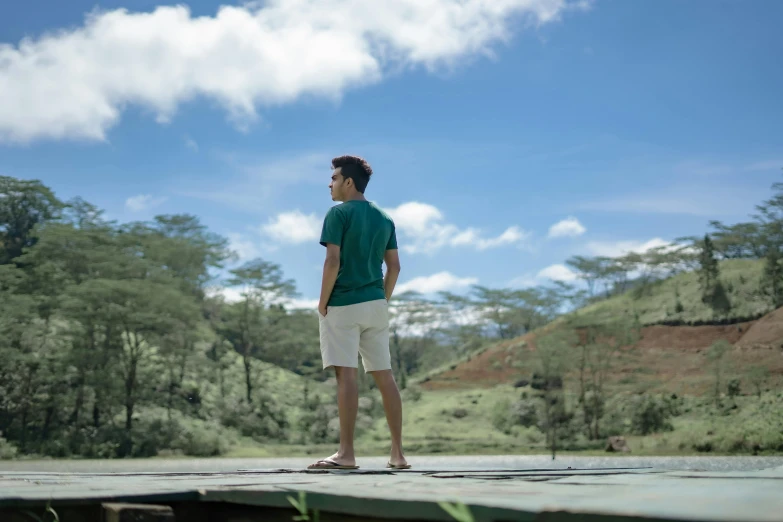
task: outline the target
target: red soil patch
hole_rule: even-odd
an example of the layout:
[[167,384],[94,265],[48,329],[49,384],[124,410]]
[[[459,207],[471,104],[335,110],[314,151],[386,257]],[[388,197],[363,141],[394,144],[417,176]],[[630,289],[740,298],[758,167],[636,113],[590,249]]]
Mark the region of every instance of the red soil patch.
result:
[[[746,365],[762,364],[770,368],[772,373],[783,376],[783,356],[777,348],[783,343],[783,307],[758,320],[730,325],[682,326],[651,326],[642,328],[640,341],[635,348],[638,355],[626,361],[619,362],[614,369],[613,380],[622,383],[622,378],[631,376],[639,382],[646,381],[654,382],[664,388],[689,393],[700,393],[709,389],[710,375],[702,352],[721,339],[725,339],[739,348],[742,353],[733,357],[738,372]],[[425,389],[457,389],[486,388],[505,383],[513,383],[522,378],[530,378],[532,361],[530,355],[535,349],[535,339],[539,332],[534,332],[516,339],[500,343],[422,384]]]
[[701,326],[651,326],[642,328],[642,335],[637,347],[642,350],[654,348],[663,349],[673,349],[686,351],[699,351],[709,347],[718,340],[725,339],[734,345],[749,329],[754,322],[747,322],[731,325]]
[[736,345],[742,349],[757,348],[781,347],[783,339],[783,307],[765,316],[754,323],[752,325],[742,337]]

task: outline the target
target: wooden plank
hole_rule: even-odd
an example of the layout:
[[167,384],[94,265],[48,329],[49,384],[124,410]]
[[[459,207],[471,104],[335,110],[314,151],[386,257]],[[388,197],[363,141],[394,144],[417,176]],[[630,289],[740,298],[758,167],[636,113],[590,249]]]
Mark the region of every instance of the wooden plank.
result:
[[175,522],[175,517],[173,509],[169,506],[164,505],[144,504],[112,503],[103,503],[102,506],[104,513],[104,522]]
[[[160,504],[176,503],[181,511],[195,502],[214,508],[232,506],[239,519],[247,509],[263,508],[270,513],[291,513],[289,498],[304,492],[310,509],[317,509],[326,516],[350,516],[364,519],[452,521],[451,517],[439,506],[439,502],[460,502],[469,506],[477,522],[496,520],[568,520],[574,517],[593,517],[597,520],[637,520],[727,522],[783,522],[783,468],[745,472],[669,472],[658,470],[626,469],[602,470],[485,470],[481,471],[425,470],[394,472],[383,470],[342,471],[260,470],[231,473],[143,473],[81,474],[0,472],[0,508],[44,505],[49,500],[60,506],[109,502]],[[203,517],[198,522],[212,521],[203,511],[195,511]]]

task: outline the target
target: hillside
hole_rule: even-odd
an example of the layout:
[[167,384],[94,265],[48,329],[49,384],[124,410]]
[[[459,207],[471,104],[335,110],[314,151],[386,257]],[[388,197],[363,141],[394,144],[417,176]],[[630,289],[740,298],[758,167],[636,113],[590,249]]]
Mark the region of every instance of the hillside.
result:
[[[719,339],[725,339],[736,347],[730,355],[728,375],[738,375],[752,365],[764,365],[770,370],[773,382],[783,378],[783,360],[780,350],[783,339],[783,310],[771,311],[769,306],[759,295],[763,262],[751,260],[730,260],[721,263],[721,276],[733,307],[727,315],[716,320],[708,306],[701,302],[697,274],[684,273],[653,284],[641,295],[634,290],[583,308],[545,327],[518,338],[491,346],[482,352],[439,373],[432,374],[419,381],[426,390],[491,387],[501,383],[511,383],[530,378],[533,364],[531,357],[538,336],[553,331],[567,322],[578,327],[602,324],[619,316],[637,317],[642,326],[640,340],[628,356],[617,361],[610,382],[620,390],[640,389],[693,394],[705,393],[712,379],[705,365],[705,350]],[[677,311],[677,300],[681,303],[681,312]]]
[[[696,274],[686,273],[650,285],[643,294],[635,290],[591,305],[518,338],[495,344],[418,379],[415,389],[407,391],[405,430],[408,447],[416,452],[461,454],[473,452],[511,454],[546,452],[546,437],[541,428],[541,405],[534,406],[538,392],[531,388],[538,338],[566,327],[581,330],[620,317],[636,317],[640,326],[638,343],[623,349],[612,361],[605,385],[608,393],[600,437],[585,437],[579,394],[579,372],[574,370],[564,376],[564,392],[576,431],[561,449],[604,453],[607,435],[624,435],[633,454],[665,455],[710,452],[722,454],[775,453],[783,452],[783,420],[778,413],[783,406],[783,308],[773,311],[759,296],[762,262],[743,260],[722,262],[721,277],[733,306],[727,316],[714,320],[710,309],[701,302]],[[716,404],[714,366],[708,361],[707,350],[721,338],[734,347],[725,355],[721,376],[722,399]],[[363,440],[369,448],[383,439],[385,426],[380,419]],[[639,424],[659,415],[660,424],[649,431],[640,431]],[[754,379],[753,372],[762,368],[763,379]],[[728,383],[735,382],[736,392],[728,392]],[[580,356],[579,347],[574,347],[574,363]]]

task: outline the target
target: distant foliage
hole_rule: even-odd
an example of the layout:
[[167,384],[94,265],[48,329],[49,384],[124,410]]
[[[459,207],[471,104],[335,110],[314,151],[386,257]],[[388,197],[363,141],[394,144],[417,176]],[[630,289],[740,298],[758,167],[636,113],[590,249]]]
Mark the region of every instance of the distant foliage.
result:
[[783,260],[778,247],[770,247],[765,257],[765,261],[761,292],[768,297],[772,305],[776,308],[783,306]]
[[631,433],[639,435],[644,435],[673,430],[673,426],[670,421],[672,415],[672,411],[669,405],[659,398],[647,395],[643,395],[638,397],[633,401],[631,421]]
[[13,459],[17,454],[18,450],[13,444],[9,443],[6,439],[2,437],[2,433],[0,433],[0,460],[9,459]]

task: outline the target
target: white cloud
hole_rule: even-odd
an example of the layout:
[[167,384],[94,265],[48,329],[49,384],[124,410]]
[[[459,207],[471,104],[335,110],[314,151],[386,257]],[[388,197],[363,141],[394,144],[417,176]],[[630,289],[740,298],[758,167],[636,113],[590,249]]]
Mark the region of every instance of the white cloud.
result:
[[553,281],[572,282],[578,279],[578,275],[568,267],[562,264],[555,264],[541,270],[537,275],[538,280],[547,279]]
[[240,261],[247,261],[261,256],[261,252],[259,242],[248,239],[240,233],[231,232],[226,235],[229,240],[229,248],[236,253]]
[[568,237],[576,237],[586,233],[586,228],[574,217],[569,217],[551,226],[549,230],[549,238]]
[[510,39],[513,20],[537,26],[560,19],[562,12],[588,4],[563,0],[272,0],[237,6],[221,6],[214,16],[193,17],[187,6],[161,6],[150,12],[96,11],[87,16],[84,25],[22,40],[18,46],[0,44],[0,141],[25,142],[42,138],[104,140],[107,130],[118,123],[126,106],[135,105],[154,111],[159,122],[171,121],[181,103],[200,97],[214,99],[242,129],[257,119],[257,108],[288,103],[307,96],[338,100],[346,90],[380,81],[387,69],[422,66],[430,70],[460,63],[466,57],[491,54],[492,44]]
[[186,147],[193,151],[194,152],[198,152],[199,148],[197,142],[191,138],[190,137],[186,137],[185,142]]
[[424,294],[433,294],[442,291],[448,291],[452,292],[458,289],[465,288],[478,283],[478,279],[474,277],[467,277],[461,278],[454,275],[447,271],[443,271],[429,276],[420,276],[406,282],[395,287],[395,294],[400,294],[409,291],[415,291]]
[[507,286],[511,287],[526,288],[535,287],[555,281],[566,282],[573,282],[578,279],[578,275],[565,265],[561,264],[555,264],[544,268],[534,275],[529,273],[515,278],[508,282]]
[[318,307],[319,299],[302,299],[297,298],[293,299],[285,300],[284,305],[289,309],[316,310]]
[[148,193],[127,198],[125,205],[126,209],[132,212],[139,212],[157,207],[167,200],[165,197],[154,197]]
[[514,287],[527,288],[537,286],[542,282],[538,277],[528,274],[521,276],[517,277],[509,281],[507,285],[509,287]]
[[239,302],[243,299],[241,293],[241,289],[236,287],[212,287],[207,289],[206,290],[206,295],[210,297],[214,297],[221,296],[226,302],[231,303]]
[[318,240],[321,232],[322,222],[315,214],[304,214],[298,210],[281,213],[269,220],[269,222],[261,227],[262,233],[281,243],[296,244]]
[[[231,287],[215,286],[207,289],[206,294],[211,297],[220,296],[228,303],[234,303],[244,300],[242,287]],[[306,310],[316,310],[318,306],[318,299],[286,298],[274,300],[271,302],[283,304],[286,309],[291,310],[297,309]]]
[[[516,226],[509,227],[502,233],[495,237],[482,237],[481,231],[475,228],[461,229],[455,225],[445,222],[442,212],[433,205],[417,202],[407,202],[395,208],[386,210],[394,220],[401,249],[409,253],[432,253],[444,247],[470,246],[478,250],[484,250],[510,244],[518,243],[527,238],[529,234]],[[399,235],[403,236],[401,241]]]
[[592,255],[608,257],[617,257],[625,255],[629,253],[643,253],[651,249],[661,247],[675,247],[675,243],[658,238],[654,238],[645,242],[632,240],[610,241],[593,241],[587,243],[587,249]]

